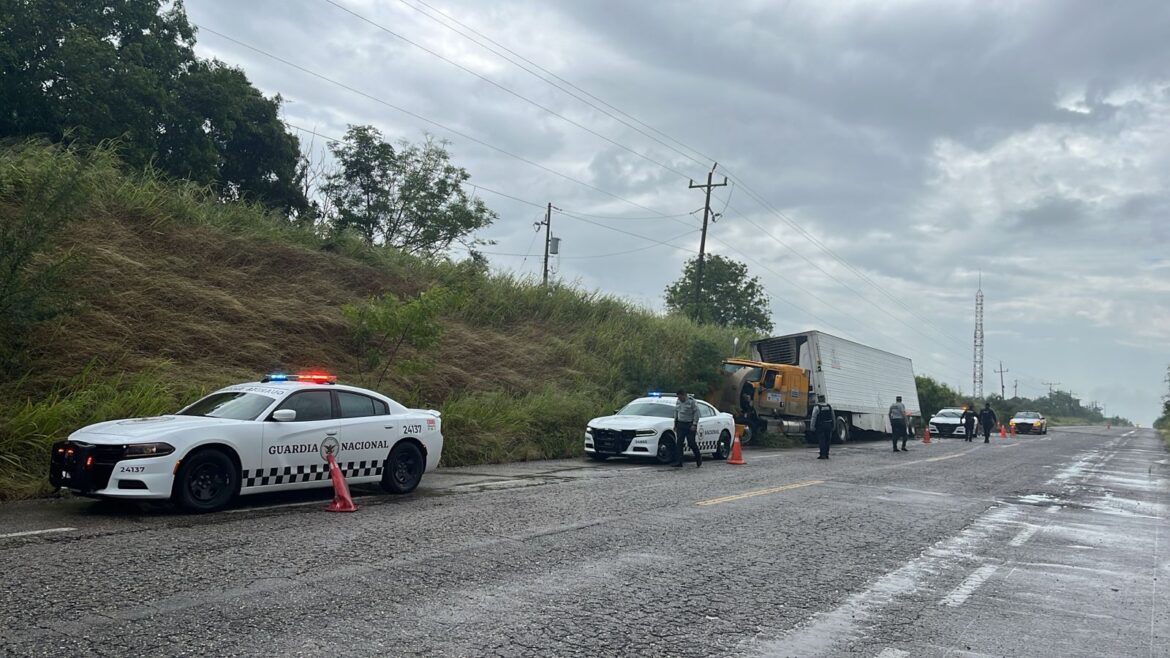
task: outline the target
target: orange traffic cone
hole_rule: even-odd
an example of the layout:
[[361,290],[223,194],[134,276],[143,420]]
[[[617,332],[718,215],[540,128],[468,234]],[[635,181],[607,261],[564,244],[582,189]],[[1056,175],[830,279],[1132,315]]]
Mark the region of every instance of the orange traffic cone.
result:
[[334,456],[331,452],[327,455],[327,459],[330,470],[330,474],[334,489],[335,497],[331,504],[324,508],[326,511],[337,512],[354,512],[358,509],[352,499],[343,475],[335,460]]
[[999,424],[999,434],[1001,438],[1006,438],[1006,433],[1002,424]]
[[924,428],[923,440],[921,441],[925,444],[931,444],[931,437],[930,432],[929,425],[925,425]]
[[740,440],[741,430],[737,424],[735,431],[730,458],[727,461],[728,464],[737,465],[743,465],[746,463],[743,458],[741,448]]

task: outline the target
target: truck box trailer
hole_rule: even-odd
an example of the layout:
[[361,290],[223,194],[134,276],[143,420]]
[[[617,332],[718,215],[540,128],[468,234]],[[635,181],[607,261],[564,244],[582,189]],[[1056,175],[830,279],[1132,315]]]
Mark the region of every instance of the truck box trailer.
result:
[[[922,417],[911,359],[818,331],[810,331],[753,341],[750,346],[753,361],[799,367],[808,373],[808,406],[815,404],[819,396],[823,396],[835,411],[834,437],[840,441],[848,441],[856,432],[889,433],[888,408],[900,395],[908,412],[915,417]],[[792,426],[791,422],[783,424],[786,429]],[[782,415],[792,418],[791,412]],[[807,412],[805,418],[807,432]]]

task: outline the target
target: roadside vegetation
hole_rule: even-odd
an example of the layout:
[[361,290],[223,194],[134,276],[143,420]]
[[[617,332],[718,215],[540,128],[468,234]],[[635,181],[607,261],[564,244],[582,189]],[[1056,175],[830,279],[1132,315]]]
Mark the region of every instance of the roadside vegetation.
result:
[[[258,204],[223,200],[214,188],[166,178],[155,170],[126,171],[112,146],[62,146],[29,139],[0,148],[0,236],[37,236],[24,250],[18,276],[6,280],[0,292],[45,311],[5,320],[3,379],[0,383],[0,498],[43,494],[49,445],[79,427],[106,419],[171,412],[204,391],[280,369],[328,368],[343,381],[370,386],[408,405],[443,411],[446,465],[574,456],[580,454],[581,430],[589,418],[608,413],[632,396],[653,389],[704,390],[717,377],[715,365],[746,332],[653,313],[602,294],[559,283],[545,287],[525,277],[488,273],[480,262],[412,256],[349,232],[302,225]],[[384,340],[396,343],[396,349],[372,349]]]
[[977,410],[982,409],[985,403],[989,403],[999,419],[1005,423],[1019,411],[1037,411],[1044,415],[1051,426],[1070,425],[1094,425],[1133,426],[1132,421],[1118,416],[1105,417],[1099,408],[1084,405],[1081,400],[1064,391],[1054,391],[1050,394],[1039,398],[1015,397],[1004,399],[997,395],[979,398],[961,395],[952,388],[929,377],[917,376],[916,381],[919,400],[925,420],[942,408],[973,405]]
[[1170,449],[1170,367],[1167,367],[1167,372],[1165,380],[1167,387],[1167,392],[1163,397],[1163,402],[1162,413],[1154,422],[1153,427],[1160,432],[1168,449]]

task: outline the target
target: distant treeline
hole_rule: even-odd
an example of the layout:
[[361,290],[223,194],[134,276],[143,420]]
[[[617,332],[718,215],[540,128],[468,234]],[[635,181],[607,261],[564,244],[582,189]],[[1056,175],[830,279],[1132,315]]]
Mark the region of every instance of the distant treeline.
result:
[[1020,411],[1036,411],[1055,422],[1082,424],[1102,424],[1109,423],[1119,426],[1132,426],[1132,421],[1118,416],[1106,417],[1099,408],[1082,405],[1081,400],[1064,391],[1054,391],[1050,394],[1039,398],[1015,397],[1005,399],[995,395],[984,398],[964,396],[947,385],[926,376],[919,376],[915,378],[923,417],[928,417],[943,408],[950,407],[974,406],[981,409],[988,402],[1001,420],[1010,418]]

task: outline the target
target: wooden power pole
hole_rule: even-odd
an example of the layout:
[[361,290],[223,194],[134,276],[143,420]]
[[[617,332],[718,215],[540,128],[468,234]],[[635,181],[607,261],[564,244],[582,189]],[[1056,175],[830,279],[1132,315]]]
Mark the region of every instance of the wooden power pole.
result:
[[689,184],[689,189],[705,189],[705,201],[699,255],[697,265],[694,295],[694,305],[697,320],[700,315],[701,294],[705,255],[705,244],[711,210],[710,206],[711,192],[714,187],[728,186],[728,179],[724,176],[724,182],[717,184],[712,183],[713,175],[718,163],[714,163],[712,168],[707,177],[707,183],[703,185],[696,185],[692,179]]

